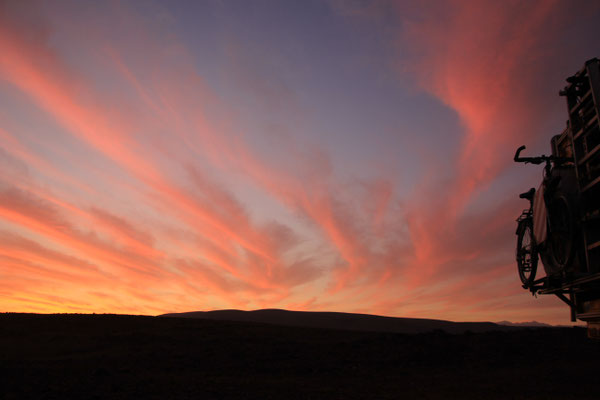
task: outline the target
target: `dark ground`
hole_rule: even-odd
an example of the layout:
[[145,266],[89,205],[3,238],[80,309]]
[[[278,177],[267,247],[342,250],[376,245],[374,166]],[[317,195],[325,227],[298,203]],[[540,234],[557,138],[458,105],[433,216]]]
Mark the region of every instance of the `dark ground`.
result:
[[415,399],[440,398],[497,399],[598,398],[600,343],[587,339],[585,328],[544,328],[452,335],[440,331],[416,334],[361,332],[277,326],[257,323],[113,315],[56,315],[0,314],[0,399],[99,399],[103,398],[168,399]]

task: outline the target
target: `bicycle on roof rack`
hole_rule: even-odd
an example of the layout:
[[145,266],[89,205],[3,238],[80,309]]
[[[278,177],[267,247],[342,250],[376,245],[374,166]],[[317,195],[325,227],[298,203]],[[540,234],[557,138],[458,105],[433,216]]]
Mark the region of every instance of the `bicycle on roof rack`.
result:
[[544,286],[539,286],[544,280],[536,280],[538,258],[541,258],[545,268],[547,277],[546,281],[557,275],[564,275],[567,268],[571,263],[575,252],[574,239],[574,211],[571,202],[564,192],[558,189],[562,178],[560,169],[565,163],[572,162],[571,158],[551,156],[525,157],[520,157],[520,153],[527,147],[522,146],[517,149],[514,159],[515,162],[530,163],[536,165],[545,163],[542,183],[537,191],[533,188],[526,192],[519,195],[519,197],[529,200],[529,208],[524,210],[517,220],[517,239],[516,258],[519,276],[524,288],[531,290],[533,294]]
[[551,156],[520,157],[525,145],[518,148],[513,161],[537,165],[545,164],[543,178],[538,187],[519,196],[529,201],[529,207],[518,217],[516,256],[519,276],[523,287],[534,295],[554,295],[570,307],[572,321],[581,320],[588,323],[588,337],[600,339],[600,116],[600,60],[595,58],[585,62],[583,67],[567,80],[568,84],[559,94],[565,97],[568,115],[565,127],[550,139]]

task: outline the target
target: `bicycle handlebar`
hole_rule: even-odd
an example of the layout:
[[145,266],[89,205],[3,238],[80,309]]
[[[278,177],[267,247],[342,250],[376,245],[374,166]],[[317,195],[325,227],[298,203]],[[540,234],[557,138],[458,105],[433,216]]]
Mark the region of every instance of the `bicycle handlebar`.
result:
[[518,148],[515,154],[514,159],[515,162],[531,163],[537,165],[538,165],[544,162],[552,162],[555,164],[562,164],[568,162],[572,162],[574,161],[572,157],[564,157],[548,156],[544,155],[537,157],[520,157],[520,153],[527,147],[524,145]]
[[527,147],[525,145],[521,145],[517,150],[514,157],[514,161],[517,162],[530,163],[538,165],[545,161],[549,161],[553,159],[553,157],[552,156],[548,157],[544,155],[540,157],[520,157],[520,153]]
[[520,154],[522,150],[526,149],[526,147],[525,145],[521,145],[517,150],[514,157],[514,161],[516,162],[520,162],[522,160],[519,157]]

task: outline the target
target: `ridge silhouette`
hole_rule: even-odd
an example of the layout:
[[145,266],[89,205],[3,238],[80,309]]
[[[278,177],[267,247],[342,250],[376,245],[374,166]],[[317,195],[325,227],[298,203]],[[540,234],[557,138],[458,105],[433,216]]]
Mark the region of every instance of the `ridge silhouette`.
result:
[[433,319],[392,317],[354,313],[305,311],[292,311],[280,309],[264,309],[249,311],[230,309],[226,310],[202,311],[163,314],[159,317],[194,318],[212,320],[250,322],[285,326],[374,332],[413,333],[422,333],[440,330],[454,334],[460,334],[468,331],[475,332],[482,332],[500,330],[508,330],[516,328],[489,322],[457,322]]

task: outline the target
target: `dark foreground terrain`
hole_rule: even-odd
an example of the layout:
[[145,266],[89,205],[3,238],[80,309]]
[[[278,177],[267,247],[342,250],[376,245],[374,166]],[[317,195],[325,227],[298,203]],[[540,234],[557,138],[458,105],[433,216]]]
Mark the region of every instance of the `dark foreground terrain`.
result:
[[598,399],[598,361],[600,357],[600,343],[588,340],[583,328],[549,328],[450,334],[440,331],[416,334],[366,332],[289,327],[249,322],[235,322],[195,319],[107,315],[52,315],[0,314],[0,399],[99,399],[103,398],[168,399],[408,399],[415,398],[538,399],[557,398]]

